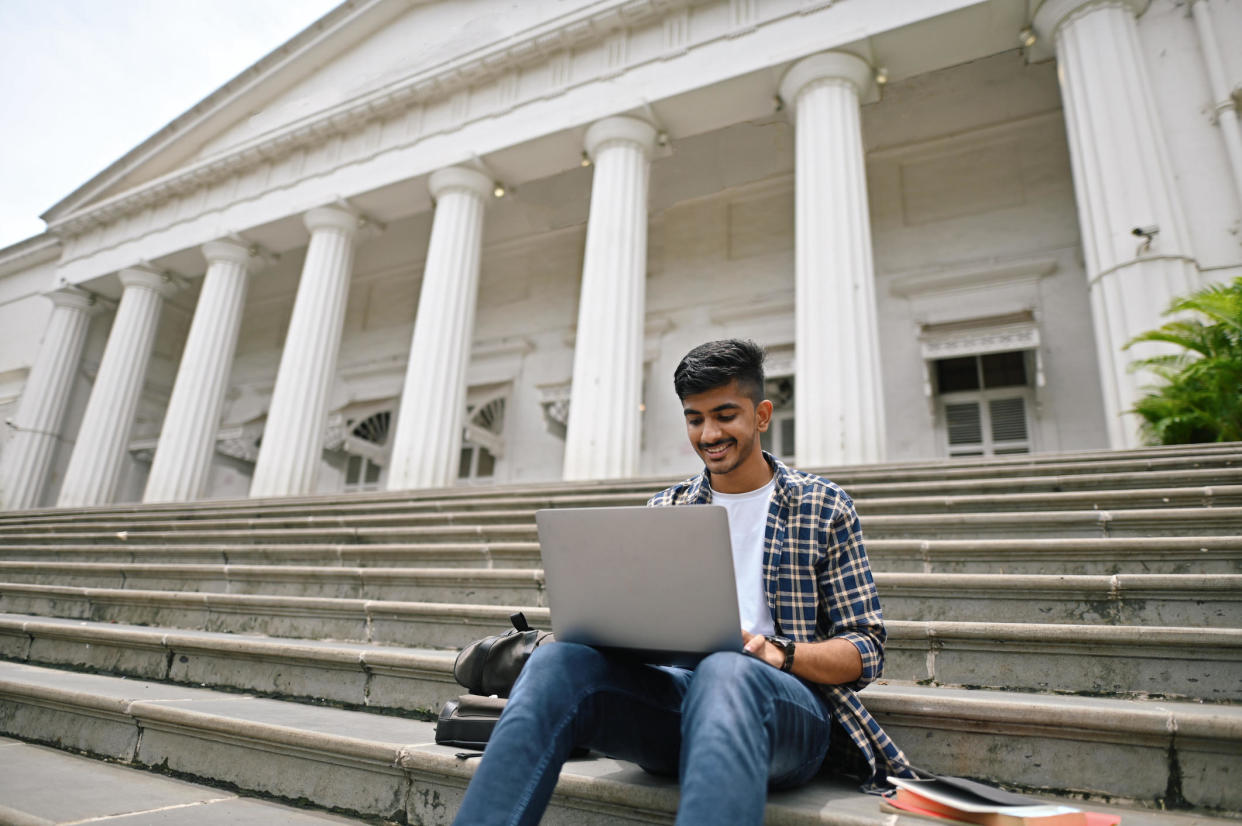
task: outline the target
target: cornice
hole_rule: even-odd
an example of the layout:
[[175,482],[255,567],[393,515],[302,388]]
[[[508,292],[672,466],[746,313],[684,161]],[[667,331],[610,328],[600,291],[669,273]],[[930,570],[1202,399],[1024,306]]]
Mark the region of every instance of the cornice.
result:
[[975,261],[953,269],[936,268],[899,274],[889,278],[889,293],[906,299],[961,290],[977,289],[996,284],[1038,280],[1050,276],[1058,270],[1059,262],[1055,257],[1020,260]]
[[[483,83],[566,50],[600,42],[618,30],[646,23],[677,9],[693,5],[696,0],[613,0],[597,3],[417,73],[255,137],[239,145],[80,210],[57,216],[55,207],[45,214],[50,230],[58,234],[75,235],[265,163],[282,158],[300,149],[355,130],[360,126],[445,97]],[[156,137],[177,124],[176,120]]]
[[0,278],[41,264],[55,260],[61,256],[62,248],[60,240],[50,233],[46,232],[22,241],[0,250]]

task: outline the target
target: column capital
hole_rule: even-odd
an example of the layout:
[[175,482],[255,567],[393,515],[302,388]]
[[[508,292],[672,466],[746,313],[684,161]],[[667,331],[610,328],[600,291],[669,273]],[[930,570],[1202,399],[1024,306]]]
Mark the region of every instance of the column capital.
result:
[[60,289],[43,294],[57,307],[65,307],[91,314],[98,312],[103,309],[104,303],[96,299],[94,295],[69,289]]
[[1032,26],[1040,37],[1052,41],[1061,25],[1071,16],[1094,7],[1115,7],[1127,9],[1136,16],[1142,13],[1149,4],[1149,0],[1044,0],[1033,15]]
[[249,268],[255,260],[255,256],[251,254],[251,248],[247,245],[226,239],[217,239],[206,243],[201,246],[201,251],[209,266],[216,261],[222,261],[234,263]]
[[163,298],[167,298],[179,291],[179,285],[166,274],[142,267],[132,267],[121,270],[118,274],[119,280],[126,289],[133,287],[148,289],[157,293]]
[[803,59],[794,64],[785,74],[780,84],[779,91],[781,98],[792,111],[796,110],[798,96],[807,86],[818,81],[831,80],[845,80],[853,86],[862,102],[873,102],[878,99],[878,89],[875,83],[873,69],[866,61],[852,54],[841,52],[823,52]]
[[359,228],[359,216],[353,211],[337,206],[322,206],[308,210],[303,217],[304,226],[312,233],[320,229],[335,229],[352,237]]
[[654,148],[658,130],[647,122],[632,117],[616,116],[597,121],[588,128],[584,140],[584,145],[587,153],[594,160],[597,152],[605,144],[617,141],[635,144],[643,151],[645,157],[649,158]]
[[464,190],[484,198],[491,194],[495,183],[486,175],[476,170],[459,166],[438,169],[429,176],[428,186],[433,198],[438,199],[445,193],[454,190]]

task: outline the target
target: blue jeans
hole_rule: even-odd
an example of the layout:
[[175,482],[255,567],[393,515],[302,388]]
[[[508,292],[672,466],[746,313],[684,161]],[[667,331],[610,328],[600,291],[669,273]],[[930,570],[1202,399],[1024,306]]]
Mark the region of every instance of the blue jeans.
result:
[[524,668],[490,740],[455,820],[456,824],[537,824],[551,798],[561,767],[574,747],[583,747],[636,763],[648,771],[681,778],[678,824],[762,824],[768,787],[792,787],[809,781],[818,771],[828,748],[831,720],[826,702],[804,682],[744,653],[723,652],[706,657],[695,670],[649,666],[578,644],[558,642],[537,648]]

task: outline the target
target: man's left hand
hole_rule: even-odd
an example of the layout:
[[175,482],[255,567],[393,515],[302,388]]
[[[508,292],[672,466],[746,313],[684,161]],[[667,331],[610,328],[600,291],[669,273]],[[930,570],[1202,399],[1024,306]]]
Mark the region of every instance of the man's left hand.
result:
[[762,635],[756,635],[742,629],[744,644],[744,651],[762,660],[775,668],[780,669],[784,665],[785,657],[784,651],[771,643]]

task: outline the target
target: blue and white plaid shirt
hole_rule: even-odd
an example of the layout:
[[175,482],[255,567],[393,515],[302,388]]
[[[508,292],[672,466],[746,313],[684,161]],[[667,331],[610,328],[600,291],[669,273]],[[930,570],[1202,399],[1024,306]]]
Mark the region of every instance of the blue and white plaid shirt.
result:
[[[833,737],[828,760],[834,767],[861,776],[868,792],[884,788],[886,774],[915,777],[906,758],[861,703],[856,692],[881,675],[884,660],[883,647],[886,636],[881,609],[852,500],[840,487],[820,476],[792,470],[766,452],[764,456],[774,471],[775,487],[770,502],[765,532],[764,587],[777,633],[801,643],[843,638],[855,645],[862,658],[862,676],[852,685],[816,685],[827,700],[834,718],[857,750],[842,749],[838,737]],[[711,504],[710,472],[705,471],[650,498],[648,506]]]

